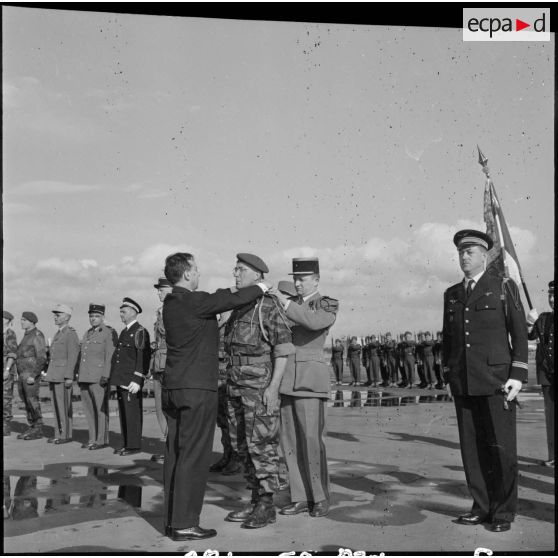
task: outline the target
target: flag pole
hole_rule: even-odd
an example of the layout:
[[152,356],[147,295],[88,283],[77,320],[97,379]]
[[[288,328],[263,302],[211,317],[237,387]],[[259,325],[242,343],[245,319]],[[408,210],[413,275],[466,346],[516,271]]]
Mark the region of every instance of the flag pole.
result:
[[[487,184],[489,188],[489,192],[491,199],[495,199],[497,206],[501,208],[498,198],[496,194],[487,164],[488,160],[484,155],[477,143],[477,146],[479,157],[478,161],[482,168],[483,173],[487,176]],[[507,261],[505,246],[503,240],[503,235],[499,217],[498,215],[493,215],[498,229],[498,234],[501,248],[504,267],[506,275],[509,276],[509,269]],[[533,307],[530,297],[522,272],[518,259],[516,262],[519,275],[524,292],[530,311]]]

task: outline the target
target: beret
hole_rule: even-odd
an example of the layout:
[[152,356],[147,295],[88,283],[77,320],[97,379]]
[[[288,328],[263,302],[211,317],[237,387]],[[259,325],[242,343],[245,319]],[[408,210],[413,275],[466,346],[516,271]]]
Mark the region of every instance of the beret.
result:
[[120,308],[127,307],[134,309],[137,313],[141,313],[142,309],[140,305],[132,299],[128,297],[124,297]]
[[4,319],[13,320],[14,316],[9,312],[4,310],[3,313],[3,317]]
[[487,234],[480,231],[470,229],[466,229],[457,232],[454,236],[453,241],[457,248],[459,249],[464,246],[469,245],[478,245],[490,250],[494,245],[492,238]]
[[281,280],[280,282],[279,280],[277,287],[279,291],[289,296],[297,296],[297,293],[293,283],[292,280]]
[[252,268],[263,273],[268,273],[269,271],[268,267],[262,259],[255,255],[247,253],[240,253],[236,255],[238,261],[240,261],[248,265]]
[[22,313],[22,317],[35,324],[38,322],[38,318],[37,318],[36,314],[30,311],[25,311]]
[[158,289],[162,287],[173,287],[172,283],[167,279],[163,277],[159,277],[158,279],[158,283],[153,285],[155,287],[154,288]]

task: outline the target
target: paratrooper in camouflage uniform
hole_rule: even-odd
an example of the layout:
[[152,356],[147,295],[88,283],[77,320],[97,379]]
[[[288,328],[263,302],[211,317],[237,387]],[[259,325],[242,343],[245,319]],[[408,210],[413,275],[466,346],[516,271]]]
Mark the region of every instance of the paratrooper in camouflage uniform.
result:
[[7,311],[3,311],[3,436],[9,436],[11,431],[10,422],[13,417],[12,409],[13,393],[13,389],[17,374],[15,365],[15,361],[17,356],[17,340],[16,335],[11,326],[13,315]]
[[[287,320],[280,306],[275,299],[269,296],[264,296],[254,302],[233,311],[225,327],[225,351],[229,358],[227,373],[227,394],[231,441],[244,463],[246,477],[252,490],[251,503],[240,510],[229,514],[226,520],[241,522],[244,528],[259,528],[276,521],[276,514],[273,502],[273,495],[278,489],[279,459],[278,452],[279,436],[279,387],[288,356],[295,352]],[[235,275],[238,289],[253,284],[269,271],[262,259],[250,254],[238,254]]]

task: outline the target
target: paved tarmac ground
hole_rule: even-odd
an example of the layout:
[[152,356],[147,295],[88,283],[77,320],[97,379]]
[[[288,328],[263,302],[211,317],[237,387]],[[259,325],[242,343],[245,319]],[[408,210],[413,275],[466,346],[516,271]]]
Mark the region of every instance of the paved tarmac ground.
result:
[[[217,529],[217,537],[194,543],[172,541],[163,534],[162,465],[150,461],[151,454],[164,452],[151,397],[144,400],[143,453],[124,457],[113,455],[113,448],[121,447],[116,402],[112,401],[110,448],[92,452],[79,447],[88,437],[80,402],[74,402],[74,443],[58,446],[46,443],[46,439],[23,441],[15,438],[27,426],[23,413],[15,404],[12,435],[4,438],[4,553],[12,553],[181,553],[207,550],[259,553],[315,551],[338,555],[340,548],[378,553],[470,553],[481,547],[497,552],[529,553],[555,550],[555,470],[539,466],[538,461],[547,457],[542,396],[530,375],[530,383],[521,395],[523,406],[518,415],[519,493],[519,513],[509,533],[492,533],[484,526],[461,526],[453,522],[458,515],[469,510],[470,504],[460,456],[454,407],[442,391],[393,388],[374,389],[342,387],[340,396],[334,389],[328,413],[327,449],[332,491],[332,509],[326,518],[312,518],[305,514],[289,517],[278,515],[276,524],[257,530],[243,530],[238,523],[224,522],[225,515],[248,501],[249,491],[241,474],[229,477],[211,473],[200,525]],[[44,402],[46,434],[51,436],[53,420],[51,406]],[[288,488],[275,497],[278,506],[290,502]],[[219,430],[214,441],[215,461],[220,455]]]

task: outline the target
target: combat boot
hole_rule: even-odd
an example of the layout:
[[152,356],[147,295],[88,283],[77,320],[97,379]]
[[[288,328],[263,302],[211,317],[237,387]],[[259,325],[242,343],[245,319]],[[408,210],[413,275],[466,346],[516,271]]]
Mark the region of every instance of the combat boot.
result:
[[24,440],[30,440],[39,439],[43,437],[42,427],[37,427],[39,428],[34,428],[23,437]]
[[222,472],[229,462],[231,458],[231,450],[227,451],[225,450],[220,460],[210,466],[209,469],[210,472]]
[[243,522],[247,520],[251,515],[254,511],[257,505],[256,503],[252,502],[245,506],[240,510],[234,511],[229,513],[225,518],[226,521],[233,522]]
[[255,529],[264,527],[269,524],[276,522],[276,512],[271,494],[266,494],[261,497],[254,510],[250,516],[242,523],[241,528]]
[[224,475],[228,476],[236,474],[242,470],[242,464],[239,458],[238,453],[233,451],[228,462],[221,472]]

